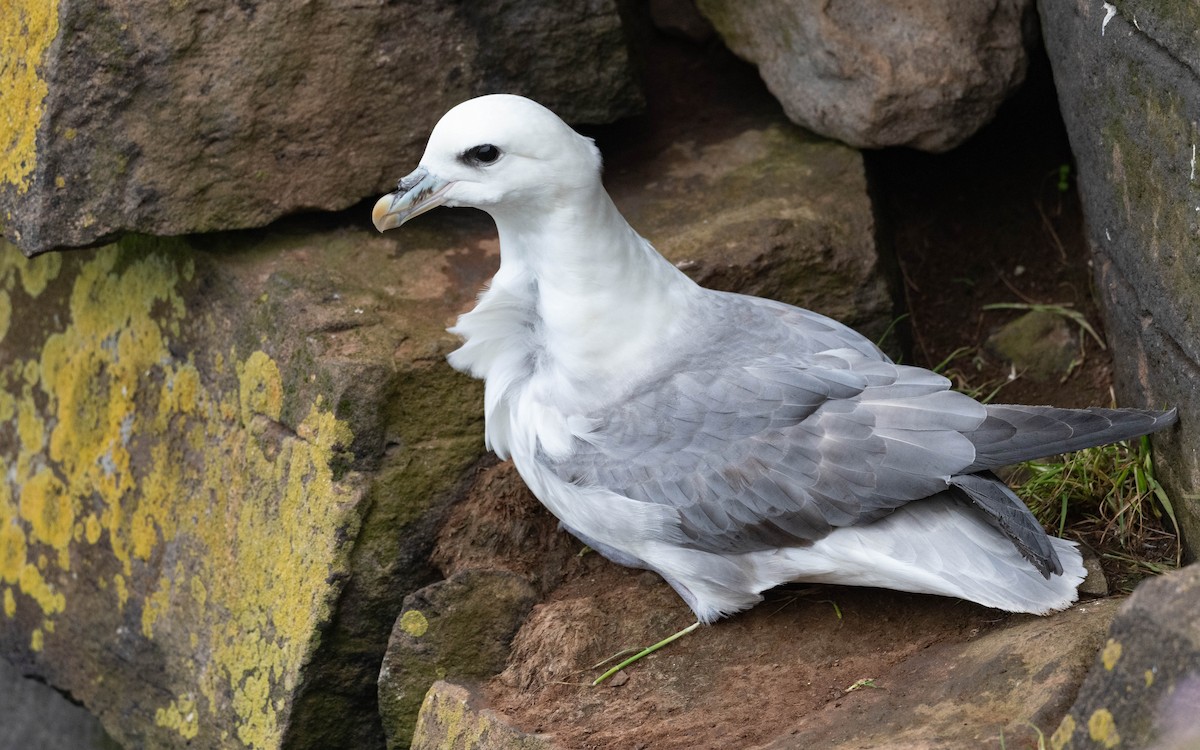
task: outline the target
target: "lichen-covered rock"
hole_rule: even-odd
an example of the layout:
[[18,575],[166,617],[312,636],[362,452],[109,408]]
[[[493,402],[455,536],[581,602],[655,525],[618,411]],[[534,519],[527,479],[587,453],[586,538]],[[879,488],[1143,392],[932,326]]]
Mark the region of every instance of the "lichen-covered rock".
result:
[[699,9],[708,17],[731,50],[757,65],[763,78],[793,122],[858,147],[908,146],[938,153],[958,145],[991,120],[1001,103],[1025,78],[1028,46],[1035,37],[1030,19],[1032,0],[910,2],[906,0],[857,0],[820,4],[791,0],[748,3],[731,0],[698,0]]
[[444,681],[437,681],[429,691],[422,704],[412,746],[413,750],[554,750],[557,746],[546,739],[514,729],[492,712],[477,708],[479,700],[467,687]]
[[411,594],[405,599],[404,610],[396,621],[379,676],[379,704],[389,748],[406,748],[411,743],[418,713],[429,687],[440,677],[451,674],[457,679],[488,679],[504,669],[513,636],[536,600],[536,590],[524,577],[504,571],[466,570]]
[[428,131],[446,109],[469,97],[502,89],[533,96],[573,121],[607,122],[641,106],[614,0],[573,0],[569,2],[448,4],[435,1],[363,4],[315,4],[299,0],[260,4],[134,2],[116,5],[84,0],[70,3],[18,2],[7,5],[0,23],[0,83],[6,116],[0,119],[0,222],[7,237],[28,253],[97,243],[125,229],[164,236],[262,225],[300,210],[344,208],[391,185],[421,153]]
[[1186,750],[1200,746],[1200,723],[1196,722],[1200,704],[1200,565],[1193,566],[1144,581],[1121,607],[1111,625],[1105,645],[1097,655],[1074,704],[1051,737],[1049,744],[1053,750],[1098,750],[1117,747]]
[[1132,406],[1180,408],[1180,428],[1154,436],[1156,471],[1169,490],[1191,555],[1200,554],[1200,452],[1196,452],[1194,432],[1200,418],[1200,268],[1200,182],[1196,150],[1200,135],[1195,113],[1200,110],[1200,49],[1195,42],[1200,22],[1200,6],[1191,3],[1109,2],[1071,1],[1038,4],[1062,112],[1076,161],[1089,241],[1093,252],[1097,288],[1114,359],[1114,381],[1121,401]]
[[0,254],[0,460],[8,468],[0,477],[0,650],[23,670],[82,701],[125,746],[257,747],[382,746],[382,730],[372,706],[378,665],[400,599],[434,576],[426,561],[441,511],[482,451],[476,386],[443,363],[454,341],[443,329],[491,267],[495,244],[472,244],[479,225],[469,230],[410,231],[405,254],[387,255],[396,245],[365,230],[213,237],[189,242],[132,238],[98,250],[28,259],[6,244]]

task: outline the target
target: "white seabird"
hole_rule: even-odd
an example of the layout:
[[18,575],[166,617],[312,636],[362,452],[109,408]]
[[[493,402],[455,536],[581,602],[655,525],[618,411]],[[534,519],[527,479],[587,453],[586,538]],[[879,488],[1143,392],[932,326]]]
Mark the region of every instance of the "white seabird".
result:
[[486,442],[501,458],[510,458],[533,492],[570,533],[616,563],[653,570],[670,583],[703,623],[759,603],[763,591],[789,580],[860,585],[958,597],[1003,610],[1043,614],[1072,604],[1085,571],[1076,544],[1047,536],[1028,509],[990,470],[999,466],[1138,436],[1174,423],[1176,412],[985,405],[950,389],[950,381],[926,369],[895,364],[871,342],[833,319],[779,302],[701,288],[656,252],[620,215],[601,183],[601,158],[596,146],[538,103],[509,94],[472,99],[450,110],[434,128],[419,167],[373,207],[374,225],[383,232],[439,205],[479,207],[495,219],[501,246],[501,266],[476,306],[451,328],[466,342],[448,357],[451,366],[485,380]]

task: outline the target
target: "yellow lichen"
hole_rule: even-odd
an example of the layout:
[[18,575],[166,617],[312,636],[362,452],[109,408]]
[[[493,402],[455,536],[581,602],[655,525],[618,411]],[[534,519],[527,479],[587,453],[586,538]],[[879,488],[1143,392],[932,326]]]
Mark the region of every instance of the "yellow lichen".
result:
[[427,632],[429,624],[427,618],[417,609],[405,611],[400,618],[400,627],[409,635],[415,637],[421,637]]
[[99,541],[102,531],[102,527],[99,520],[96,515],[93,513],[88,515],[84,522],[84,538],[88,544],[95,544]]
[[41,652],[44,647],[44,635],[42,629],[33,629],[30,640],[30,647],[33,652]]
[[22,287],[27,295],[34,298],[38,297],[45,289],[60,273],[62,266],[62,256],[58,253],[46,253],[34,258],[25,260],[17,265],[21,278]]
[[72,500],[65,487],[50,470],[43,468],[27,481],[20,495],[20,517],[30,524],[33,539],[54,548],[58,554],[58,564],[64,571],[70,568],[69,548],[75,518]]
[[190,693],[171,701],[169,707],[156,709],[155,724],[176,731],[186,740],[190,740],[196,737],[199,729],[199,725],[195,699]]
[[1088,723],[1089,735],[1092,740],[1099,743],[1106,748],[1113,748],[1120,744],[1121,738],[1116,728],[1114,719],[1110,711],[1102,708],[1096,710],[1089,719]]
[[15,584],[19,581],[21,573],[26,561],[26,539],[23,530],[12,521],[0,525],[0,580],[7,584]]
[[5,51],[5,64],[0,66],[0,90],[5,92],[4,108],[7,116],[0,118],[0,182],[16,186],[18,192],[26,192],[36,164],[36,134],[43,117],[43,103],[49,91],[48,84],[41,74],[44,54],[58,33],[58,3],[5,3],[4,12],[0,14],[0,48]]
[[1144,674],[1145,686],[1147,688],[1151,687],[1154,681],[1155,676],[1153,670],[1147,669]]
[[280,417],[282,405],[282,385],[279,371],[275,362],[262,351],[256,351],[250,355],[244,364],[238,367],[240,404],[243,424],[248,425],[255,414],[262,414],[276,420]]
[[25,594],[31,597],[39,606],[45,615],[52,616],[61,612],[65,609],[65,599],[63,594],[55,591],[53,586],[45,580],[40,570],[34,565],[27,562],[22,567],[19,579],[20,590]]
[[3,606],[6,617],[10,619],[15,617],[16,611],[16,602],[11,589],[6,587],[3,594]]
[[1122,646],[1120,642],[1110,638],[1107,642],[1101,656],[1105,669],[1110,671],[1114,668],[1122,653]]
[[1050,746],[1052,750],[1061,750],[1068,746],[1075,731],[1077,726],[1074,717],[1068,714],[1062,720],[1059,726],[1050,738]]
[[4,290],[0,290],[0,341],[1,343],[9,331],[12,310],[10,296],[8,292]]

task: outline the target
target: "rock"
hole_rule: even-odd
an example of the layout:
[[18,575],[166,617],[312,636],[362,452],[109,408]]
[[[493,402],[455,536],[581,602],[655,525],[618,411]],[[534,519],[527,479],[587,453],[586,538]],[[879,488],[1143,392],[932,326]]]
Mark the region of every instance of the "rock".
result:
[[959,145],[990,120],[1002,102],[1025,79],[1028,46],[1036,40],[1031,0],[998,0],[963,4],[952,0],[925,2],[863,0],[820,5],[784,0],[748,4],[725,0],[697,0],[700,11],[707,16],[731,50],[758,66],[762,77],[795,123],[858,147],[871,148],[902,145],[939,153]]
[[56,750],[69,747],[75,750],[120,750],[119,746],[106,734],[98,721],[85,710],[71,703],[51,688],[34,680],[24,678],[4,660],[0,657],[0,726],[5,727],[0,741],[0,750]]
[[[588,667],[620,649],[654,642],[687,624],[691,615],[662,581],[596,560],[576,569],[546,603],[538,606],[516,639],[509,669],[470,698],[447,699],[444,684],[431,690],[419,724],[416,747],[456,747],[451,738],[487,727],[491,733],[548,744],[552,748],[644,746],[669,750],[698,747],[796,748],[937,748],[988,747],[1026,747],[1037,740],[1030,721],[1048,735],[1070,705],[1120,603],[1112,599],[1090,602],[1044,618],[1008,615],[951,600],[867,589],[824,587],[777,590],[755,609],[692,633],[627,670],[625,685],[589,686],[600,670]],[[425,721],[432,701],[455,720]]]
[[404,608],[393,629],[379,677],[379,704],[389,748],[407,748],[412,741],[418,713],[426,694],[439,676],[451,674],[458,678],[486,679],[504,670],[512,638],[536,600],[536,591],[530,583],[519,575],[503,571],[466,570],[411,594],[405,599]]
[[1103,649],[1096,657],[1074,703],[1049,740],[1053,750],[1125,747],[1161,750],[1189,750],[1200,746],[1200,725],[1195,720],[1200,707],[1200,564],[1143,581],[1116,614]]
[[986,345],[1010,363],[1020,375],[1030,377],[1037,381],[1058,380],[1069,374],[1078,363],[1080,355],[1079,341],[1071,326],[1063,316],[1047,310],[1032,310],[1002,326],[987,339]]
[[533,96],[575,122],[608,122],[642,107],[614,0],[527,3],[493,2],[450,5],[433,1],[325,6],[302,1],[234,5],[203,0],[172,5],[144,2],[115,6],[89,1],[66,4],[17,3],[7,14],[2,55],[23,61],[0,72],[9,117],[0,126],[0,220],[6,236],[29,254],[102,242],[126,230],[167,236],[257,226],[298,211],[342,209],[383,191],[417,162],[431,127],[448,108],[471,96],[501,90]]
[[422,704],[412,746],[413,750],[552,750],[555,746],[545,739],[513,729],[491,711],[477,709],[478,699],[469,688],[444,681],[437,681],[429,691]]
[[132,237],[99,250],[26,259],[8,244],[0,254],[0,462],[8,468],[0,477],[0,654],[84,705],[122,745],[194,748],[383,746],[383,730],[373,706],[380,659],[401,599],[436,576],[427,561],[439,520],[482,453],[478,386],[443,363],[455,340],[443,330],[495,266],[495,246],[478,222],[457,228],[428,223],[405,234],[405,249],[367,229],[315,229],[171,240]]
[[1193,556],[1200,553],[1200,459],[1190,433],[1200,421],[1200,393],[1194,385],[1200,376],[1200,255],[1196,251],[1200,225],[1200,190],[1192,145],[1200,141],[1193,113],[1200,110],[1200,55],[1195,44],[1195,29],[1200,27],[1200,9],[1191,4],[1118,3],[1114,5],[1078,1],[1038,4],[1062,112],[1078,167],[1078,182],[1094,261],[1096,284],[1114,360],[1114,379],[1120,402],[1132,406],[1180,408],[1180,428],[1154,436],[1156,473],[1173,499],[1187,548]]

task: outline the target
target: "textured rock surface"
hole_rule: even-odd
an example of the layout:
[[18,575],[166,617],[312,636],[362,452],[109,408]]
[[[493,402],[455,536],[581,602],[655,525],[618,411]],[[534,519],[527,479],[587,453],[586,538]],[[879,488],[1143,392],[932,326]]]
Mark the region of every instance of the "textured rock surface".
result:
[[0,478],[0,648],[16,665],[84,703],[118,741],[131,746],[254,747],[369,747],[384,740],[373,706],[378,665],[401,598],[433,578],[426,560],[441,509],[481,452],[476,385],[445,367],[443,357],[454,341],[443,329],[490,271],[496,243],[472,244],[475,229],[413,229],[401,253],[394,242],[362,229],[216,236],[190,244],[131,238],[99,250],[26,259],[10,245],[0,251],[0,461],[9,468]]
[[1046,42],[1079,176],[1100,299],[1105,310],[1107,335],[1114,354],[1115,382],[1122,404],[1158,407],[1173,405],[1180,409],[1180,428],[1155,437],[1156,470],[1174,498],[1190,554],[1200,554],[1200,449],[1187,435],[1200,421],[1200,327],[1200,192],[1196,156],[1200,133],[1195,114],[1200,108],[1200,47],[1196,43],[1200,7],[1187,3],[1121,2],[1111,6],[1084,0],[1040,4]]
[[493,712],[479,708],[479,699],[468,687],[439,680],[431,687],[422,704],[412,746],[413,750],[553,750],[557,748],[550,740],[516,730]]
[[1076,750],[1121,747],[1184,750],[1200,747],[1200,724],[1196,720],[1200,710],[1200,564],[1144,581],[1118,612],[1110,627],[1106,644],[1098,654],[1073,706],[1048,743],[1053,750]]
[[24,678],[0,656],[0,725],[4,728],[0,736],[0,750],[61,750],[66,747],[75,750],[120,750],[119,746],[106,734],[98,721],[84,709],[71,703],[51,688],[34,680]]
[[[586,668],[622,646],[655,641],[688,620],[669,588],[648,576],[584,558],[549,602],[538,607],[517,640],[509,669],[474,698],[440,683],[427,696],[417,731],[418,747],[511,747],[515,731],[537,747],[645,747],[664,749],[704,747],[886,749],[897,748],[1036,747],[1036,726],[1048,736],[1069,707],[1121,601],[1095,600],[1047,618],[1010,616],[948,600],[861,589],[819,588],[811,593],[780,591],[754,610],[692,634],[633,667],[619,683],[594,689],[587,682],[597,672]],[[482,736],[485,729],[503,743],[455,744],[461,736]]]
[[0,217],[5,235],[28,253],[93,243],[125,230],[165,235],[259,226],[290,212],[346,207],[393,184],[403,166],[415,164],[430,128],[445,110],[468,97],[501,89],[533,96],[573,121],[606,122],[640,107],[620,21],[613,0],[573,0],[569,2],[445,4],[434,0],[376,4],[315,4],[297,0],[265,4],[135,2],[117,5],[86,1],[66,3],[17,2],[7,6],[0,23],[0,55],[17,63],[0,68],[6,116],[0,121]]
[[733,51],[757,65],[763,78],[792,120],[819,133],[862,147],[905,145],[939,153],[964,141],[992,118],[1002,101],[1024,79],[1031,28],[1032,0],[940,0],[928,2],[862,0],[817,4],[788,0],[748,3],[731,0],[698,0],[698,5]]
[[403,613],[396,621],[379,676],[380,709],[389,748],[407,748],[411,742],[418,712],[430,684],[442,675],[451,674],[461,678],[488,679],[504,669],[513,637],[536,600],[536,590],[524,577],[506,571],[467,570],[406,596]]

